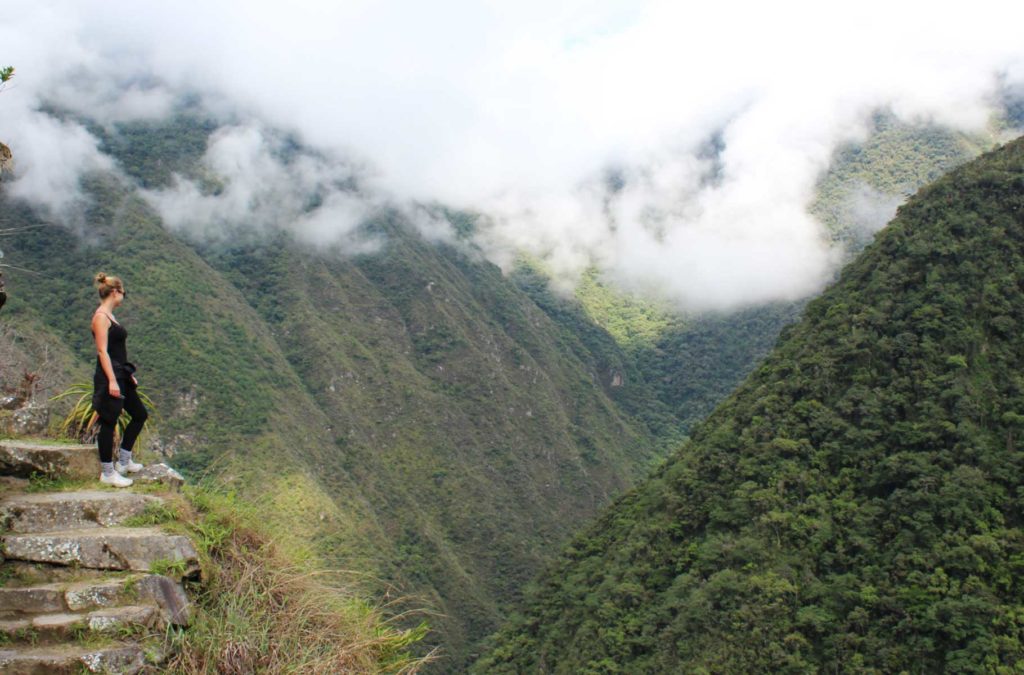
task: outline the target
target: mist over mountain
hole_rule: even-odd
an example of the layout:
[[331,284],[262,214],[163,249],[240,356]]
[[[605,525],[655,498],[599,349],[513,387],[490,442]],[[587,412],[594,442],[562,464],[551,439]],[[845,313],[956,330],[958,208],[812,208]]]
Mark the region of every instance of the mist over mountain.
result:
[[[350,570],[372,598],[397,593],[431,612],[431,644],[443,644],[446,669],[465,662],[475,641],[494,630],[527,581],[579,524],[643,474],[660,453],[653,433],[618,406],[612,374],[625,372],[625,360],[612,339],[599,354],[578,338],[572,325],[559,325],[464,240],[444,241],[400,210],[383,207],[353,229],[353,237],[374,244],[359,252],[315,247],[300,229],[225,219],[217,237],[187,224],[163,221],[148,194],[184,174],[208,182],[207,195],[226,192],[201,160],[218,138],[218,127],[188,116],[95,130],[99,147],[115,170],[92,170],[79,185],[80,220],[56,223],[51,212],[0,189],[0,230],[18,232],[4,240],[5,257],[19,266],[6,277],[10,298],[0,319],[0,347],[5,358],[0,386],[15,385],[23,371],[46,371],[43,397],[88,378],[94,350],[85,325],[95,300],[89,281],[98,268],[120,273],[133,298],[117,314],[131,330],[132,357],[155,404],[157,437],[144,453],[162,452],[192,479],[215,472],[286,534],[285,541],[319,566]],[[275,150],[292,154],[285,167],[319,166],[310,150],[286,143]],[[449,212],[444,221],[451,232],[467,220]],[[290,201],[270,202],[267,209],[297,209]],[[287,189],[287,172],[268,179],[268,190],[280,179]],[[330,182],[329,191],[359,189]]]
[[[13,384],[24,370],[45,368],[44,394],[88,378],[94,355],[84,324],[94,301],[89,281],[99,269],[123,276],[132,295],[123,312],[144,383],[157,404],[157,448],[188,475],[222,474],[316,565],[356,571],[371,598],[404,594],[431,612],[429,643],[443,646],[438,671],[462,671],[480,654],[480,642],[521,605],[525,586],[590,519],[659,464],[760,363],[780,333],[919,188],[1024,127],[1024,78],[1018,9],[983,3],[967,14],[937,12],[933,6],[865,3],[833,15],[808,2],[752,9],[735,2],[685,11],[671,3],[386,3],[269,3],[183,2],[164,9],[124,2],[16,1],[6,6],[0,41],[18,76],[0,95],[0,139],[14,151],[16,171],[0,184],[0,226],[19,233],[0,239],[10,299],[0,317],[0,388]],[[923,11],[932,18],[927,31],[908,29]],[[570,635],[556,620],[553,641]]]
[[[357,570],[414,594],[435,613],[431,642],[445,647],[440,670],[461,669],[521,598],[523,588],[581,524],[643,475],[753,369],[800,305],[769,306],[735,314],[684,317],[614,292],[595,270],[567,298],[547,276],[520,268],[507,279],[471,241],[478,217],[437,206],[399,208],[382,201],[341,239],[320,246],[299,224],[333,195],[363,195],[359,174],[282,134],[249,134],[192,112],[165,119],[101,127],[83,119],[105,160],[76,186],[80,216],[65,223],[6,190],[0,207],[0,228],[34,227],[3,243],[9,259],[36,272],[9,274],[10,302],[1,318],[25,368],[48,363],[48,392],[87,376],[91,346],[80,325],[91,304],[88,281],[97,266],[121,271],[133,294],[121,317],[133,328],[132,348],[161,413],[160,442],[177,466],[193,477],[212,467],[228,467],[235,484],[292,537],[291,543],[327,565]],[[890,189],[884,159],[904,142],[922,143],[932,150],[913,161],[916,171],[935,171],[971,156],[970,139],[936,129],[924,133],[884,122],[870,141],[835,166],[840,174],[855,172],[881,193]],[[836,178],[820,203],[842,203],[858,182]],[[238,197],[239,183],[261,185],[255,217]],[[299,175],[317,177],[298,200]],[[187,181],[196,191],[171,200]],[[55,125],[68,114],[51,112]]]
[[823,295],[811,303],[756,372],[707,419],[668,462],[573,541],[533,589],[526,610],[498,636],[493,650],[477,666],[480,672],[986,672],[1020,667],[1024,648],[1014,617],[1022,597],[1017,572],[1022,544],[1020,501],[1021,339],[1018,327],[1024,306],[1024,140],[1018,140],[949,174],[918,193]]
[[[63,220],[75,218],[78,176],[105,165],[94,134],[71,116],[57,122],[40,111],[45,105],[74,112],[101,124],[161,118],[180,107],[183,96],[201,100],[224,127],[208,150],[204,164],[232,181],[209,194],[197,176],[183,176],[151,196],[169,223],[178,223],[187,208],[206,233],[242,219],[256,225],[272,216],[293,221],[314,243],[358,251],[371,243],[349,240],[355,224],[386,201],[402,208],[438,201],[461,211],[482,214],[473,241],[507,272],[522,251],[542,259],[562,287],[572,287],[585,270],[597,265],[618,285],[689,310],[721,310],[803,298],[823,288],[842,256],[808,207],[837,147],[869,137],[874,112],[883,108],[903,123],[932,123],[971,133],[985,132],[1024,82],[1016,7],[987,2],[966,13],[936,11],[923,3],[864,3],[831,12],[800,1],[762,9],[729,2],[693,9],[662,2],[518,3],[515,9],[461,1],[429,8],[410,3],[251,3],[240,13],[231,3],[209,2],[142,8],[127,2],[13,2],[0,32],[7,58],[18,65],[18,84],[5,94],[5,126],[21,168],[13,193],[52,206]],[[280,129],[325,155],[312,161],[284,161]],[[876,223],[893,204],[865,191],[850,213]],[[922,13],[930,18],[927,30],[910,30]],[[341,188],[352,175],[359,175],[359,192]],[[444,237],[436,219],[420,216]]]

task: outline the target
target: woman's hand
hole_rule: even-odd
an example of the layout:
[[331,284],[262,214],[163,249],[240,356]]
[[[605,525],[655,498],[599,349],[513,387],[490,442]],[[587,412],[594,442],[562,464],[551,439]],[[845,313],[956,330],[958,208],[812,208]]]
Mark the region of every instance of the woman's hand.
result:
[[116,380],[111,380],[108,387],[108,391],[110,396],[114,398],[121,398],[121,391],[119,386]]

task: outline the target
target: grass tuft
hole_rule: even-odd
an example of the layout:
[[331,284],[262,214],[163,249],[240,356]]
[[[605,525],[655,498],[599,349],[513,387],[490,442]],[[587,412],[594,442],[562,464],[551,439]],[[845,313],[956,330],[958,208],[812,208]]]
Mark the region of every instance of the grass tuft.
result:
[[341,585],[328,583],[326,574],[307,571],[295,565],[263,523],[252,505],[240,501],[234,493],[207,487],[186,487],[185,492],[193,511],[185,517],[185,525],[198,547],[203,573],[191,624],[187,630],[170,633],[174,655],[167,665],[169,672],[190,674],[293,673],[417,673],[432,657],[412,657],[409,649],[429,632],[425,621],[410,629],[399,628],[386,618],[382,608],[372,606]]
[[81,488],[87,482],[76,479],[72,479],[61,477],[51,477],[34,471],[30,476],[24,491],[31,493],[60,492]]
[[182,559],[177,559],[173,560],[167,559],[159,559],[151,562],[149,566],[149,572],[153,574],[165,576],[170,578],[179,579],[183,577],[187,570],[186,560]]
[[129,518],[124,521],[123,525],[127,527],[144,527],[158,525],[162,525],[179,520],[180,516],[178,505],[162,500],[149,502],[141,514]]

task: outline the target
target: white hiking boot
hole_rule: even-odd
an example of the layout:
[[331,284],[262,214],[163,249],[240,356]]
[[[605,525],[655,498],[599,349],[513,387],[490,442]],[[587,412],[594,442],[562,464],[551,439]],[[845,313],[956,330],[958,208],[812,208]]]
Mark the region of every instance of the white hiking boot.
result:
[[100,481],[101,483],[111,485],[115,487],[127,487],[133,485],[133,480],[126,478],[116,471],[108,475],[101,474]]
[[115,462],[115,471],[123,475],[130,473],[136,473],[143,469],[144,465],[135,462],[131,460],[127,464],[123,464],[119,461]]

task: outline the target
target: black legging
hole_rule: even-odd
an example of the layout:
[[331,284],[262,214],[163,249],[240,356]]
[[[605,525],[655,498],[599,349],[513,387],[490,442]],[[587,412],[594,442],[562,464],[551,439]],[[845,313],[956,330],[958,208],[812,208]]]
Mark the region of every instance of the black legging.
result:
[[116,423],[122,408],[130,415],[131,419],[124,432],[121,443],[122,448],[131,451],[148,417],[148,412],[142,402],[134,385],[119,380],[119,384],[122,394],[122,399],[112,399],[105,393],[105,404],[100,412],[100,429],[97,437],[101,462],[108,463],[113,461],[113,440]]

